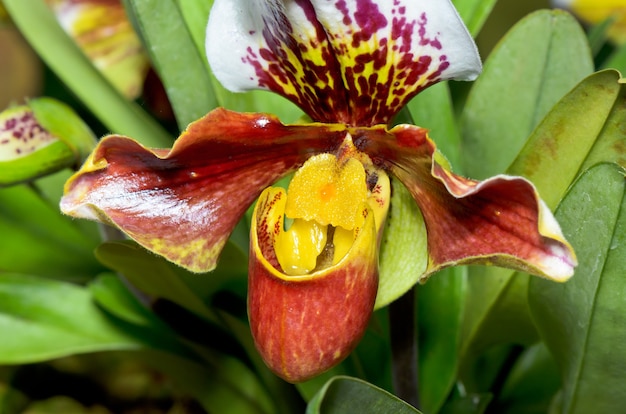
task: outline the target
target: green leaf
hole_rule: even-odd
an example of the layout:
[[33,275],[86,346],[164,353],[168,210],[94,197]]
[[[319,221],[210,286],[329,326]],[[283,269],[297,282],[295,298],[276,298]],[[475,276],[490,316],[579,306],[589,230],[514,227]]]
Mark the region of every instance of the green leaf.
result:
[[434,275],[424,284],[417,287],[419,358],[420,397],[421,407],[425,412],[436,413],[441,409],[456,380],[460,361],[458,352],[461,339],[461,327],[467,284],[467,267],[455,267],[443,270]]
[[68,217],[61,216],[56,205],[42,197],[33,187],[19,185],[0,190],[0,271],[42,275],[71,280],[84,280],[104,269],[93,257],[92,251],[98,244],[97,234],[91,234],[86,232]]
[[376,300],[375,310],[385,306],[401,296],[416,284],[426,269],[427,261],[427,242],[425,225],[421,213],[414,200],[406,188],[396,179],[392,178],[393,189],[390,209],[384,234],[381,242],[379,271],[380,279],[378,293]]
[[209,13],[213,3],[213,0],[175,0],[177,5],[184,20],[198,52],[204,63],[208,68],[208,63],[206,57],[205,36]]
[[[537,129],[519,156],[507,172],[514,175],[523,175],[531,179],[537,186],[540,193],[550,207],[554,208],[581,167],[579,159],[589,157],[589,150],[610,113],[615,101],[616,77],[614,73],[611,79],[606,77],[597,86],[576,95],[576,89],[568,95],[554,108]],[[504,342],[528,344],[537,338],[530,316],[526,296],[528,276],[499,268],[474,266],[469,268],[468,289],[461,352],[465,361],[493,344]],[[596,160],[615,155],[599,149],[593,151]],[[550,17],[553,13],[541,12],[533,15],[532,19]],[[571,141],[567,141],[569,134],[579,128]],[[514,113],[509,113],[514,126],[516,121]],[[519,47],[520,41],[513,43],[510,47]],[[564,140],[563,144],[554,142],[556,138]],[[569,101],[568,108],[562,106],[565,101]],[[508,44],[508,38],[500,47]],[[588,114],[595,110],[598,114]],[[490,163],[481,160],[485,165]],[[496,90],[491,91],[497,96]]]
[[516,24],[495,49],[485,63],[484,71],[472,88],[462,115],[462,125],[464,173],[476,178],[482,178],[503,172],[513,160],[534,128],[556,102],[585,76],[593,72],[593,64],[585,34],[572,16],[559,10],[544,11],[531,14]]
[[133,137],[146,145],[154,147],[165,147],[171,145],[171,137],[160,125],[136,104],[125,99],[103,76],[91,63],[72,40],[62,29],[44,0],[2,0],[12,19],[37,53],[59,77],[112,132]]
[[201,117],[211,110],[218,106],[215,94],[203,55],[199,53],[197,48],[178,7],[174,0],[124,0],[126,8],[134,18],[142,35],[146,48],[165,87],[169,99],[171,103],[180,129],[185,129],[189,123]]
[[134,325],[149,326],[155,327],[158,329],[170,330],[158,318],[143,305],[139,301],[128,289],[123,283],[119,276],[109,274],[104,274],[89,283],[88,287],[93,296],[94,300],[107,311],[116,317]]
[[467,26],[470,33],[475,37],[479,32],[494,6],[497,0],[453,0],[454,5]]
[[540,332],[561,370],[563,381],[562,406],[561,413],[622,412],[626,398],[624,383],[626,370],[626,348],[620,345],[626,343],[626,331],[620,327],[626,326],[626,314],[624,310],[624,299],[626,292],[624,281],[626,257],[626,184],[623,169],[611,164],[600,164],[584,173],[567,194],[556,214],[566,235],[578,254],[579,265],[573,278],[565,284],[556,284],[537,279],[530,282],[529,299],[533,316]]
[[523,273],[517,273],[507,269],[482,266],[474,266],[469,268],[467,295],[466,305],[464,311],[462,353],[465,358],[472,358],[494,345],[501,343],[511,343],[528,345],[537,340],[537,333],[530,317],[530,313],[526,299],[529,276]]
[[[507,172],[514,175],[523,175],[533,181],[548,206],[555,208],[577,175],[594,164],[605,161],[625,164],[626,139],[621,131],[626,120],[626,101],[623,88],[618,82],[619,75],[613,71],[603,71],[590,76],[580,83],[555,106],[537,128],[520,154]],[[462,353],[466,359],[469,353],[478,352],[498,342],[506,341],[527,344],[534,340],[536,333],[531,321],[526,296],[529,276],[493,267],[471,267],[468,281],[469,287],[463,338]]]
[[593,74],[585,79],[563,98],[550,112],[533,133],[526,144],[509,169],[510,174],[525,176],[533,182],[549,207],[555,208],[570,184],[581,172],[600,162],[615,162],[626,167],[626,139],[623,128],[626,121],[626,90],[623,84],[619,83],[619,74],[611,69]]
[[94,301],[111,316],[111,320],[118,322],[119,330],[124,330],[140,340],[146,347],[167,352],[196,361],[200,361],[200,356],[189,347],[187,347],[170,326],[167,325],[140,303],[137,296],[133,295],[117,276],[110,274],[103,274],[90,283],[88,287]]
[[143,347],[141,342],[117,329],[96,306],[87,289],[66,283],[32,276],[5,273],[0,275],[0,331],[7,333],[0,342],[0,364],[32,363],[73,354],[108,350],[137,349]]
[[377,413],[412,414],[419,413],[418,410],[386,391],[364,381],[355,378],[338,376],[331,379],[325,385],[308,404],[306,414],[341,414],[353,412],[354,413]]
[[[136,357],[143,358],[147,355],[151,355],[150,364],[173,377],[174,381],[186,391],[193,395],[210,412],[273,413],[275,410],[266,390],[253,373],[244,363],[231,356],[194,345],[189,346],[175,335],[171,328],[162,322],[136,299],[124,284],[120,278],[113,275],[103,275],[90,284],[89,288],[98,304],[113,315],[131,324],[130,330],[137,335],[141,334],[151,349],[142,350]],[[204,363],[200,363],[200,356],[204,357]],[[274,384],[279,387],[285,382]],[[284,405],[285,401],[275,403]]]
[[219,325],[219,319],[211,309],[207,307],[197,294],[184,282],[179,273],[185,272],[184,270],[151,253],[132,242],[111,242],[105,243],[98,247],[95,253],[97,258],[107,266],[124,275],[135,287],[149,296],[171,300],[206,320]]

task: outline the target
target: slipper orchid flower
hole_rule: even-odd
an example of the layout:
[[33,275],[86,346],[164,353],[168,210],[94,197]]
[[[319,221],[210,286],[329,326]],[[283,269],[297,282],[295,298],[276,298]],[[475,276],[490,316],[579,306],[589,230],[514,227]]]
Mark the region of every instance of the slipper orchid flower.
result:
[[[444,267],[470,263],[486,263],[518,269],[563,282],[571,276],[577,259],[552,215],[530,182],[519,177],[499,176],[480,182],[456,176],[434,156],[436,149],[425,129],[412,125],[389,126],[390,120],[413,96],[430,85],[445,79],[474,80],[482,66],[474,43],[449,0],[300,0],[272,1],[215,0],[207,28],[207,56],[217,78],[232,92],[264,87],[293,101],[314,121],[310,124],[284,125],[274,116],[217,109],[187,127],[171,150],[149,149],[124,136],[104,137],[79,172],[68,181],[61,207],[67,215],[109,222],[148,249],[193,272],[211,271],[232,229],[253,201],[258,198],[252,221],[249,269],[248,311],[252,332],[259,352],[272,370],[290,382],[304,381],[339,363],[358,344],[373,310],[378,281],[378,243],[390,202],[390,175],[394,175],[407,187],[421,210],[426,224],[429,261],[423,278]],[[268,186],[295,170],[288,190]]]

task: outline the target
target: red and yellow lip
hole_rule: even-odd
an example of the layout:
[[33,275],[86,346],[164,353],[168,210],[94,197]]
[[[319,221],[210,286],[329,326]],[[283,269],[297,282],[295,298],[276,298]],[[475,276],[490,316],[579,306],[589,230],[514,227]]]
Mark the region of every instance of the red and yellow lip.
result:
[[283,189],[269,188],[259,198],[252,223],[249,274],[248,309],[250,323],[256,346],[267,365],[278,375],[291,382],[300,382],[326,371],[344,359],[354,348],[364,333],[374,306],[378,284],[378,268],[375,217],[368,205],[363,203],[355,209],[356,223],[350,237],[338,242],[339,248],[346,253],[336,261],[330,258],[328,266],[300,275],[287,275],[282,269],[276,255],[276,241],[283,233],[283,218],[287,195]]

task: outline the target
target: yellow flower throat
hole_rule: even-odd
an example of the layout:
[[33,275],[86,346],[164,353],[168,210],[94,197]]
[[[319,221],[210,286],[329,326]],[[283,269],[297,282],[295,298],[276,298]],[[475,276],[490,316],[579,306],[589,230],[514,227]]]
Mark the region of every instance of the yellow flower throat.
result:
[[291,276],[304,275],[337,264],[349,251],[363,222],[362,212],[365,204],[374,214],[377,230],[381,225],[387,213],[390,188],[388,176],[382,171],[373,166],[366,155],[358,153],[358,157],[346,156],[339,158],[332,154],[319,154],[309,159],[295,174],[289,186],[285,210],[285,216],[292,221],[291,226],[276,237],[274,244],[275,253],[284,273]]

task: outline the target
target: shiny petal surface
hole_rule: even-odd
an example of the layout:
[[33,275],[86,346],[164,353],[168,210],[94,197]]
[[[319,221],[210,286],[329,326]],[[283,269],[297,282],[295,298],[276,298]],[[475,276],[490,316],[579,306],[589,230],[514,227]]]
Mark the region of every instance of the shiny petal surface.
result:
[[285,1],[215,0],[207,28],[207,56],[217,78],[228,88],[235,91],[263,88],[279,93],[296,103],[315,120],[323,122],[337,122],[361,126],[385,124],[416,94],[427,86],[445,79],[472,80],[481,71],[481,63],[474,42],[449,0],[291,0]]
[[378,283],[376,232],[373,213],[364,203],[361,218],[352,247],[344,258],[334,266],[303,276],[287,276],[281,272],[274,253],[274,239],[283,226],[283,214],[286,201],[285,190],[270,188],[262,194],[256,207],[251,230],[248,300],[248,313],[255,344],[266,364],[278,375],[290,382],[301,382],[326,371],[340,362],[354,349],[364,333],[374,306]]
[[114,136],[104,138],[79,172],[68,181],[61,204],[62,211],[72,216],[108,222],[116,226],[141,245],[192,271],[201,272],[213,269],[218,256],[232,229],[248,207],[264,188],[303,163],[311,155],[331,148],[345,132],[330,126],[284,126],[276,118],[260,114],[243,114],[217,109],[201,119],[191,124],[176,142],[172,150],[149,150],[129,138]]
[[143,49],[141,42],[127,17],[121,0],[46,0],[52,7],[62,27],[75,41],[92,62],[120,92],[130,99],[136,98],[141,92],[145,77],[149,67],[149,60]]
[[400,125],[389,131],[379,128],[352,132],[356,147],[369,154],[374,161],[387,168],[402,181],[412,194],[423,214],[427,230],[429,258],[428,267],[423,279],[443,267],[461,264],[491,264],[520,270],[562,282],[570,278],[577,263],[573,250],[562,234],[559,226],[552,214],[539,197],[533,185],[525,178],[500,175],[481,182],[467,179],[454,174],[436,161],[434,144],[427,136],[426,130],[408,125]]

